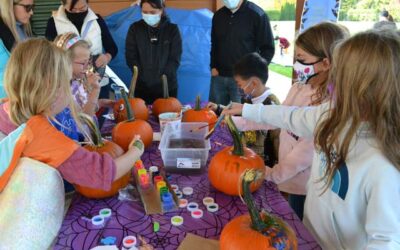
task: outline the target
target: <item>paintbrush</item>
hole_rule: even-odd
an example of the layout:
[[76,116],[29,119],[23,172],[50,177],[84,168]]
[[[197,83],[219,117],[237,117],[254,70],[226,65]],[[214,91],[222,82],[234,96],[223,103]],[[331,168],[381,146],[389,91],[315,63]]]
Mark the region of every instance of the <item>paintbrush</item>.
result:
[[[214,132],[215,130],[220,124],[225,117],[225,115],[220,115],[220,116],[217,121],[213,128],[209,131],[205,137],[205,140],[208,140]],[[228,106],[227,105],[225,109],[230,109],[232,105],[232,102],[230,102]]]
[[190,130],[190,132],[195,132],[200,130],[206,127],[211,126],[217,123],[218,122],[212,122],[212,123],[198,127]]

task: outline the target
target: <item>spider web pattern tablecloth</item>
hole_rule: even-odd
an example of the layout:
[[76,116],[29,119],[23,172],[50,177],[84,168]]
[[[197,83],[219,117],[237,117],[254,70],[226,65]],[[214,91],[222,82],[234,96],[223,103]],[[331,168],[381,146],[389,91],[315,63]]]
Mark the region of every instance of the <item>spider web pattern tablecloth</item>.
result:
[[[200,219],[193,219],[186,208],[181,208],[177,211],[164,214],[147,216],[140,201],[119,201],[117,196],[108,199],[98,200],[91,200],[77,194],[74,198],[64,220],[54,249],[89,249],[99,245],[99,239],[103,237],[112,236],[117,238],[117,247],[122,248],[122,239],[128,235],[140,235],[156,249],[177,249],[188,232],[207,238],[218,239],[224,225],[234,218],[247,212],[247,208],[238,197],[227,196],[215,190],[209,183],[207,173],[200,175],[187,176],[175,174],[171,175],[170,183],[179,185],[180,189],[187,186],[193,187],[194,194],[184,198],[198,203],[204,212],[204,216]],[[321,249],[279,192],[276,185],[270,182],[264,182],[260,189],[253,194],[257,207],[277,215],[285,220],[296,232],[298,239],[299,249]],[[225,147],[233,144],[227,129],[219,127],[211,138],[212,148],[210,152],[209,159],[216,153]],[[106,224],[104,229],[94,227],[91,223],[80,218],[85,215],[96,216],[101,208],[111,208],[113,213],[112,217]],[[161,166],[162,162],[161,155],[158,149],[158,142],[153,142],[152,146],[144,153],[142,159],[146,167],[154,165]],[[202,203],[202,199],[207,196],[213,197],[220,207],[218,212],[214,213],[208,212]],[[184,225],[177,227],[170,223],[171,216],[180,215],[184,218]],[[153,222],[158,222],[161,228],[157,233],[153,232]],[[155,131],[159,130],[158,124],[152,120],[150,122]],[[111,123],[106,123],[102,131],[110,131]]]

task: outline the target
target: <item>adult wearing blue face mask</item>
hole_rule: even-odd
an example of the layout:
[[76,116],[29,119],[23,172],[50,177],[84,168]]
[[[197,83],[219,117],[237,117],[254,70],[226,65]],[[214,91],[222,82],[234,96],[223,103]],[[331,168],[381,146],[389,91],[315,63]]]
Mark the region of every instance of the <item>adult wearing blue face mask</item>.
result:
[[142,11],[143,19],[132,24],[129,29],[126,39],[126,47],[125,54],[128,67],[132,70],[133,66],[137,66],[139,70],[138,79],[135,92],[137,96],[143,99],[149,104],[158,98],[163,96],[161,77],[164,73],[167,76],[169,88],[169,96],[177,97],[178,86],[176,73],[179,66],[182,52],[182,42],[180,33],[176,24],[172,24],[165,13],[165,8],[163,0],[142,0],[140,4]]
[[265,13],[260,7],[253,3],[246,0],[223,0],[225,7],[221,8],[215,13],[212,22],[211,45],[211,63],[210,63],[212,79],[211,78],[210,96],[209,98],[211,102],[219,103],[225,105],[231,101],[240,102],[240,95],[239,90],[233,78],[233,66],[241,58],[248,53],[257,52],[270,64],[275,51],[273,36],[268,16]]

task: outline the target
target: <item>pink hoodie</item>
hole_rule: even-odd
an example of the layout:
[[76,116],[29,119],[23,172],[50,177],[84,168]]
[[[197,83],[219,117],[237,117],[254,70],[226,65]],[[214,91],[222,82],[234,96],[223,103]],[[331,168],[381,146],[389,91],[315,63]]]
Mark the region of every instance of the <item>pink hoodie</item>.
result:
[[[266,166],[266,174],[265,179],[273,182],[277,184],[280,190],[287,193],[305,195],[306,193],[306,185],[310,175],[310,169],[312,162],[314,147],[313,140],[308,140],[298,137],[289,131],[285,130],[281,130],[280,136],[279,155],[279,162],[271,168]],[[309,106],[311,103],[311,96],[315,93],[310,84],[302,85],[295,83],[291,88],[285,100],[281,105],[292,106]],[[252,130],[267,130],[275,128],[265,124],[260,124],[237,117],[234,120],[238,128],[243,131]]]

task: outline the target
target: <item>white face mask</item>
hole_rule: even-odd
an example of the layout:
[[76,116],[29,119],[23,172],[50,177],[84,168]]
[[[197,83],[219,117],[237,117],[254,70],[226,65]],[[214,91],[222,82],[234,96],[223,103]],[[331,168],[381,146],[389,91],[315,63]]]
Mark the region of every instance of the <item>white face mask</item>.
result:
[[142,13],[143,20],[150,26],[154,26],[158,24],[160,22],[161,18],[161,14],[146,14]]
[[316,64],[320,62],[321,61],[318,61],[314,63],[304,63],[297,60],[294,65],[293,67],[295,72],[297,76],[297,81],[301,84],[307,84],[310,78],[311,78],[317,75],[319,73],[315,73],[314,66]]
[[239,4],[240,0],[223,0],[224,4],[227,8],[232,10],[237,8]]

